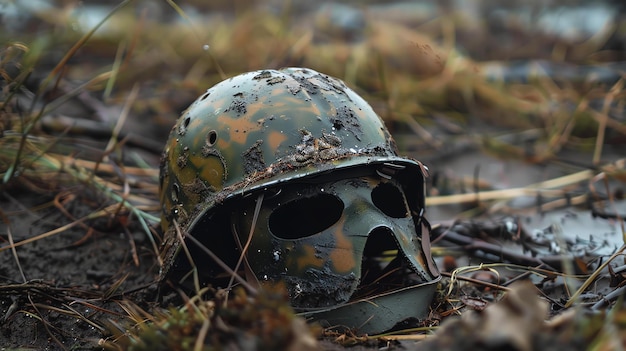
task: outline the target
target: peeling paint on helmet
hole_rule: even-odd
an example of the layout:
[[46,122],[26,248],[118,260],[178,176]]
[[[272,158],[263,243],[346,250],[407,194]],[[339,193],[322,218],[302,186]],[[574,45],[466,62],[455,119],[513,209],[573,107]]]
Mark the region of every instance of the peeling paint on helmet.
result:
[[[281,70],[268,70],[245,73],[222,82],[209,89],[187,109],[172,130],[167,144],[161,173],[165,174],[161,188],[161,193],[170,193],[174,183],[185,189],[184,183],[205,182],[208,189],[226,189],[232,193],[246,185],[260,184],[287,170],[294,176],[314,172],[315,164],[330,161],[341,163],[341,159],[376,156],[396,156],[395,146],[382,121],[364,100],[338,80],[309,69],[288,68]],[[179,196],[181,205],[190,214],[198,207],[202,211],[215,205],[216,200],[223,198],[226,194],[218,194],[200,199],[201,203],[194,203],[187,198],[197,198],[196,194],[184,192]],[[265,141],[253,150],[258,162],[252,164],[246,161],[246,156],[259,139]],[[162,227],[165,233],[170,226],[171,210],[162,213]],[[312,135],[310,140],[303,140],[301,129]],[[193,158],[204,155],[206,163]],[[197,162],[189,162],[190,157]],[[183,227],[188,223],[180,223]]]

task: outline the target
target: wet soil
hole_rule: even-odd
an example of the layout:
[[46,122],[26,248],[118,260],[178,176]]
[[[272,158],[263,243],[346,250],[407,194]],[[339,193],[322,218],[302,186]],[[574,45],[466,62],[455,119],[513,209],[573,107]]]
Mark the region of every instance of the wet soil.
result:
[[97,346],[100,339],[108,334],[105,328],[112,321],[120,321],[125,314],[118,304],[123,299],[131,299],[145,306],[153,299],[150,295],[158,271],[153,250],[149,248],[147,236],[135,227],[123,228],[118,221],[107,218],[77,222],[73,218],[82,218],[95,210],[103,200],[96,194],[82,186],[67,190],[67,195],[60,199],[66,215],[53,205],[55,198],[35,194],[25,189],[16,190],[0,194],[0,206],[6,221],[0,225],[2,247],[10,241],[17,242],[68,226],[72,226],[63,231],[15,248],[15,252],[6,249],[0,252],[0,337],[2,348],[37,349],[90,349]]

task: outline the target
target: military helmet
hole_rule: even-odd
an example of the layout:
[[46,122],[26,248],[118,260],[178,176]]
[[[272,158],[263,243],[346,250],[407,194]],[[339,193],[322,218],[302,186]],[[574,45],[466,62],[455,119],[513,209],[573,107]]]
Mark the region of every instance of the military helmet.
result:
[[[389,320],[381,324],[371,317],[372,299],[381,307],[396,289],[406,295],[407,301],[417,297],[425,301],[410,301],[410,308],[396,302],[399,315],[392,313],[393,318],[418,317],[426,312],[439,274],[430,256],[428,223],[424,217],[426,168],[418,161],[398,156],[394,141],[380,118],[363,99],[340,80],[306,68],[286,68],[245,73],[218,83],[192,103],[172,129],[163,154],[160,170],[161,223],[164,235],[160,281],[191,287],[192,282],[225,286],[229,276],[224,270],[224,264],[256,284],[285,284],[293,307],[305,315],[369,332],[380,332],[393,326]],[[205,248],[187,243],[190,235]],[[346,307],[354,315],[345,320]]]

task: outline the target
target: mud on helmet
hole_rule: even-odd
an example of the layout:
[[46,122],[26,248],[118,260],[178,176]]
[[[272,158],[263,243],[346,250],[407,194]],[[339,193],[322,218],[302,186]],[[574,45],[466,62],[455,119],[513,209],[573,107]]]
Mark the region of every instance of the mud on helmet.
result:
[[[196,245],[186,242],[189,254],[184,253],[180,238],[192,236],[248,280],[264,284],[281,283],[286,286],[293,306],[307,317],[367,333],[381,332],[410,317],[423,318],[427,312],[439,275],[430,255],[428,222],[424,218],[424,189],[425,167],[417,161],[398,156],[395,144],[380,118],[363,99],[341,81],[310,69],[288,68],[244,73],[211,87],[187,109],[172,130],[165,148],[160,169],[161,223],[164,235],[160,281],[193,288],[194,275],[201,283],[224,287],[231,276]],[[237,263],[245,250],[243,264]]]

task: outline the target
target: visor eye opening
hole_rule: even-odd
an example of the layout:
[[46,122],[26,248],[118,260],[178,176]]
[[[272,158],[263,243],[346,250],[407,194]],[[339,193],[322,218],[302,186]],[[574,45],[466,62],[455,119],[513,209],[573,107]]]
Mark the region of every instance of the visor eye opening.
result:
[[334,195],[327,193],[317,193],[312,195],[303,197],[284,203],[277,208],[270,214],[268,222],[269,230],[276,238],[287,240],[293,240],[308,237],[319,233],[327,229],[339,221],[343,214],[344,204],[340,198]]
[[403,192],[396,186],[392,183],[382,182],[373,189],[371,193],[371,197],[372,203],[386,215],[393,218],[403,218],[407,217],[409,213]]

